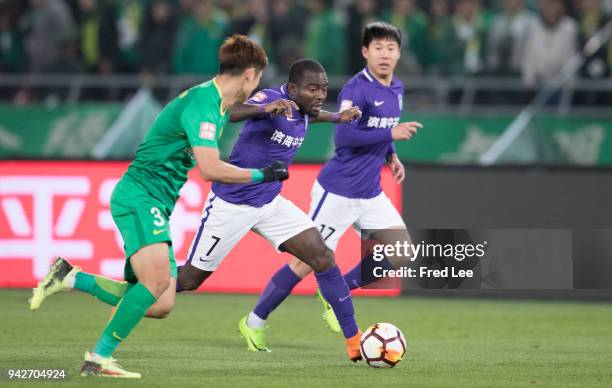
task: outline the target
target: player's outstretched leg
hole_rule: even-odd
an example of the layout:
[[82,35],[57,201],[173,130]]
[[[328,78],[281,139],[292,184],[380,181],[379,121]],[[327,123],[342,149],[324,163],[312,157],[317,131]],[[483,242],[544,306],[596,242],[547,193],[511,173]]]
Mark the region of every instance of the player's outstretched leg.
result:
[[112,355],[117,346],[126,338],[142,319],[147,311],[166,290],[170,284],[170,271],[169,248],[166,243],[156,243],[142,248],[130,258],[130,263],[138,281],[125,294],[118,305],[114,315],[108,323],[96,345],[94,351],[85,353],[85,361],[81,369],[81,376],[96,376],[130,378],[139,378],[140,374],[122,369],[116,362]]
[[80,269],[71,265],[68,261],[60,257],[58,257],[52,265],[46,276],[38,283],[37,287],[33,289],[33,294],[29,301],[31,310],[37,310],[46,298],[62,291],[69,291],[72,287],[75,278]]
[[302,232],[283,243],[280,248],[294,255],[314,269],[317,282],[323,296],[331,305],[336,315],[346,341],[348,357],[353,361],[361,360],[359,345],[361,333],[355,320],[353,306],[350,291],[339,270],[335,263],[333,253],[325,244],[319,232],[315,227]]
[[344,275],[344,278],[349,288],[352,290],[363,287],[380,280],[381,279],[374,276],[373,272],[363,269],[369,269],[375,266],[380,267],[384,270],[391,270],[395,268],[386,257],[379,261],[374,261],[373,256],[370,254],[359,261],[355,267]]
[[100,300],[115,307],[131,286],[128,282],[110,279],[103,276],[91,274],[83,272],[80,268],[72,265],[65,259],[58,257],[51,267],[47,275],[41,280],[33,291],[33,295],[30,299],[30,310],[37,310],[46,298],[59,292],[77,289],[90,294]]
[[[383,257],[382,260],[374,260],[374,254],[369,254],[359,261],[355,267],[344,275],[344,279],[351,290],[367,286],[381,279],[375,276],[372,270],[376,267],[380,267],[384,270],[393,270],[410,264],[411,260],[411,256],[397,256]],[[405,243],[412,244],[412,239],[406,227],[402,225],[397,225],[386,229],[378,230],[371,235],[372,239],[382,244],[394,246],[398,244],[402,245]]]
[[[58,257],[51,267],[47,275],[39,282],[37,287],[33,290],[33,294],[29,301],[31,310],[36,310],[40,307],[44,300],[50,296],[62,291],[69,291],[76,289],[88,293],[103,302],[115,307],[133,285],[127,282],[111,279],[104,276],[84,272],[78,267],[74,266],[65,259]],[[174,304],[174,293],[167,290],[151,308],[147,312],[146,317],[161,319],[166,317]],[[174,283],[175,279],[171,279],[172,287],[175,287]]]

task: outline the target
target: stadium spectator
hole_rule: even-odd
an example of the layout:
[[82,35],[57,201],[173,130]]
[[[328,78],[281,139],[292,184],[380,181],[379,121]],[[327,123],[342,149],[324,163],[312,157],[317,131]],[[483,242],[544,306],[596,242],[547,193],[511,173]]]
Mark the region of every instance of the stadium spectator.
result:
[[81,60],[86,70],[92,72],[98,72],[102,74],[109,74],[116,71],[116,64],[118,60],[119,51],[117,43],[117,33],[115,16],[115,12],[113,8],[109,6],[103,6],[99,0],[79,0],[79,4],[80,46]]
[[346,26],[346,35],[347,43],[344,44],[348,53],[348,74],[354,74],[361,70],[365,65],[365,61],[361,53],[362,44],[361,39],[362,32],[365,26],[369,23],[379,20],[378,13],[378,2],[374,0],[356,0],[355,4],[351,5],[348,9],[348,23]]
[[522,70],[522,75],[525,85],[530,86],[538,85],[551,79],[567,64],[576,53],[577,36],[578,32],[576,22],[566,15],[564,3],[560,0],[539,0],[541,15],[532,25],[527,43]]
[[401,51],[402,55],[396,69],[396,74],[399,76],[413,74],[422,72],[423,67],[426,63],[427,51],[427,17],[423,11],[418,7],[416,0],[394,0],[391,9],[383,13],[383,20],[387,21],[400,29],[403,41]]
[[485,63],[487,34],[490,27],[490,17],[482,10],[482,4],[480,0],[458,0],[455,7],[455,12],[453,18],[453,32],[447,45],[448,55],[451,74],[456,75],[477,75],[483,72]]
[[[305,48],[305,56],[316,59],[326,70],[328,75],[341,75],[346,74],[346,39],[341,21],[337,11],[332,5],[332,2],[327,0],[314,0],[309,2],[311,15],[307,22]],[[361,58],[358,63],[362,63],[363,59]]]
[[210,55],[211,52],[216,53],[222,42],[226,26],[225,21],[225,17],[217,11],[211,0],[194,0],[193,16],[183,20],[180,27],[176,41],[173,59],[173,68],[176,73],[209,74],[215,74],[218,69],[218,62],[217,55]]
[[172,3],[168,0],[153,0],[147,10],[141,35],[140,46],[140,53],[142,60],[142,71],[149,73],[170,73],[171,61],[168,53],[172,52],[178,25],[178,21],[174,11]]
[[241,0],[216,0],[215,3],[219,11],[223,12],[224,15],[229,19],[233,19],[237,18],[240,14],[241,8],[240,6],[242,2]]
[[234,33],[244,34],[262,46],[266,51],[270,49],[268,26],[269,17],[267,0],[247,0],[246,5],[242,10],[242,15],[232,19],[226,34],[228,36]]
[[525,46],[528,39],[529,29],[534,20],[535,16],[525,8],[523,0],[502,0],[502,7],[503,11],[494,18],[491,30],[489,35],[487,63],[489,71],[492,75],[503,76],[511,75],[516,76],[520,75],[521,67],[525,52]]
[[[610,21],[610,17],[605,13],[601,0],[578,0],[579,21],[579,47],[583,47],[587,42],[596,32],[600,30]],[[581,74],[585,78],[598,79],[608,77],[610,73],[610,65],[609,61],[612,48],[609,42],[592,55],[588,57]]]
[[450,42],[453,32],[452,20],[450,16],[450,5],[448,0],[432,0],[430,4],[429,14],[430,16],[427,31],[427,39],[428,43],[427,54],[427,71],[432,74],[437,75],[447,75],[451,72],[450,67],[449,52],[447,48],[447,42]]
[[278,66],[278,70],[283,74],[287,74],[290,66],[294,61],[304,56],[303,52],[302,43],[304,40],[304,22],[307,16],[302,8],[296,5],[293,0],[277,0],[272,3],[271,8],[271,15],[269,25],[269,33],[271,48],[268,52],[274,64]]
[[193,14],[194,0],[178,0],[178,14],[181,20],[182,20],[189,17]]
[[64,40],[75,36],[75,24],[70,10],[64,1],[60,0],[31,0],[30,5],[30,9],[26,15],[26,23],[28,27],[28,34],[26,40],[26,48],[29,60],[29,70],[34,73],[41,72],[54,65],[60,56],[61,44]]
[[117,36],[117,43],[119,50],[119,62],[118,64],[120,72],[135,72],[139,69],[140,61],[138,46],[139,39],[145,13],[145,3],[149,0],[123,0],[117,2],[116,10]]
[[23,38],[18,26],[20,7],[20,3],[14,0],[11,0],[0,3],[0,72],[21,72],[25,70],[26,66],[26,61],[25,50],[23,44]]

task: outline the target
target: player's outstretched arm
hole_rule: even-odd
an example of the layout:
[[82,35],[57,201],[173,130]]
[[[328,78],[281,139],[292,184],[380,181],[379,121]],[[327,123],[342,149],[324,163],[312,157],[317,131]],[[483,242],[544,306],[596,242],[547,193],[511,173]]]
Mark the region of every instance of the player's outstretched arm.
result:
[[200,173],[205,181],[211,181],[223,183],[244,183],[281,181],[288,178],[288,171],[285,164],[277,161],[266,167],[261,169],[246,169],[235,166],[225,162],[220,159],[218,149],[210,147],[193,147],[193,151]]
[[338,126],[335,132],[334,141],[337,147],[357,147],[387,142],[407,140],[416,134],[418,128],[422,128],[422,124],[415,122],[409,122],[405,123],[401,123],[391,129],[385,128],[375,131],[366,131],[357,129],[349,123]]
[[292,109],[298,110],[297,105],[293,101],[285,99],[281,99],[265,104],[252,104],[240,102],[235,104],[230,107],[230,122],[237,122],[260,116],[267,114],[275,115],[282,114],[286,115],[287,117],[291,117],[292,113]]
[[340,112],[330,112],[321,110],[318,116],[310,118],[310,123],[324,122],[343,123],[350,122],[356,120],[360,118],[362,113],[358,106],[354,106],[349,108],[345,109]]

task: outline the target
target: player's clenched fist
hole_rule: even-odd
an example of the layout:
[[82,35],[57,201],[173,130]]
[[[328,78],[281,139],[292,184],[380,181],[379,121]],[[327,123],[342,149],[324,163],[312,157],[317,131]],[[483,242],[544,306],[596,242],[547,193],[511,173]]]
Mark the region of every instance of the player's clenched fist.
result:
[[299,110],[298,106],[293,101],[285,99],[279,99],[265,105],[264,110],[265,113],[274,115],[283,114],[289,118],[292,116],[292,109]]
[[288,179],[289,175],[288,170],[286,164],[280,161],[275,161],[268,166],[262,169],[261,170],[264,176],[263,181],[264,182],[282,181]]
[[396,127],[392,128],[392,136],[393,140],[407,140],[416,134],[418,129],[423,127],[423,125],[417,122],[407,122],[403,123],[399,123]]

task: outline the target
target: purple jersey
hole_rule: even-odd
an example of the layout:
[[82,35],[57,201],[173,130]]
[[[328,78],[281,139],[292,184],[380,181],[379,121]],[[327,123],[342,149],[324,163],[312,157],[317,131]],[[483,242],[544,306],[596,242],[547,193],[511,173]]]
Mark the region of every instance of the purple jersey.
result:
[[[246,121],[232,149],[229,162],[234,165],[244,168],[263,168],[275,161],[281,161],[289,165],[302,144],[307,130],[309,117],[293,109],[293,115],[290,119],[283,115],[272,116],[267,114]],[[282,182],[238,184],[226,184],[214,182],[212,186],[213,192],[226,202],[236,204],[260,207],[272,201],[281,192]],[[247,101],[252,104],[266,104],[279,99],[288,99],[286,85],[261,90]]]
[[400,80],[394,77],[390,86],[385,86],[372,77],[366,68],[350,79],[340,92],[338,99],[340,110],[353,106],[359,107],[362,112],[362,118],[350,123],[337,124],[334,132],[335,152],[333,156],[323,167],[318,177],[318,181],[325,190],[344,197],[368,199],[375,197],[381,193],[380,178],[382,168],[386,162],[387,156],[395,151],[392,141],[391,129],[399,123],[403,101],[404,86]]

